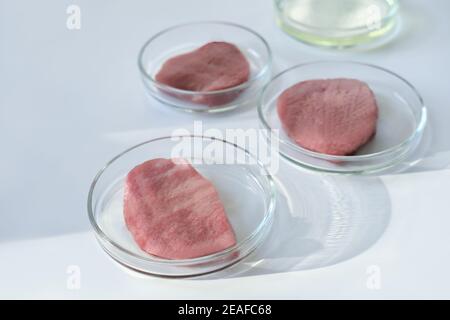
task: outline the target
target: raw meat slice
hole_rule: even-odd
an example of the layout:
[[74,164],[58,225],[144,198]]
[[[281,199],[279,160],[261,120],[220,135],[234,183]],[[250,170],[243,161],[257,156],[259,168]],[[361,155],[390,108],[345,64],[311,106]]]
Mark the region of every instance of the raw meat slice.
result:
[[[225,42],[210,42],[191,52],[173,57],[165,62],[154,78],[159,82],[174,88],[190,91],[196,91],[207,92],[231,88],[239,85],[248,81],[250,74],[250,67],[246,58],[242,53],[235,45]],[[201,95],[189,97],[189,100],[195,103],[211,106],[215,106],[227,103],[235,99],[240,92],[219,93],[212,95]],[[180,97],[188,97],[179,95],[177,96]]]
[[169,259],[185,259],[203,256],[221,251],[236,244],[235,236],[217,192],[212,183],[203,177],[188,163],[181,159],[154,159],[145,162],[132,169],[127,176],[126,180],[124,200],[124,214],[126,225],[140,248],[146,252],[157,256]]
[[378,107],[373,93],[366,83],[353,79],[328,79],[326,80],[310,80],[298,83],[285,90],[279,97],[277,103],[277,110],[283,128],[289,137],[302,147],[316,152],[333,155],[349,155],[353,154],[373,137],[376,131],[376,126],[378,115]]

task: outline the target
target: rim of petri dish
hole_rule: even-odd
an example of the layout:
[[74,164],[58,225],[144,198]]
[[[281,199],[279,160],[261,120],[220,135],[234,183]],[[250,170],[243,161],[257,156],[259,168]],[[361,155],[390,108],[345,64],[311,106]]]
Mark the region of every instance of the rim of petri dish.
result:
[[[427,110],[422,97],[416,88],[406,79],[394,72],[382,67],[372,64],[346,60],[319,60],[295,65],[283,71],[271,79],[271,80],[263,89],[258,100],[257,110],[259,118],[265,129],[270,130],[274,130],[267,121],[263,109],[264,105],[263,100],[266,92],[271,83],[285,74],[296,69],[300,69],[306,66],[310,66],[318,64],[340,64],[344,63],[362,66],[379,70],[385,72],[398,79],[411,89],[420,104],[420,116],[414,131],[406,138],[401,142],[393,146],[377,152],[360,155],[350,155],[344,156],[330,155],[309,150],[300,146],[289,140],[279,139],[279,142],[287,146],[293,150],[299,151],[307,155],[324,160],[333,161],[352,162],[361,160],[365,160],[388,154],[396,151],[409,144],[421,135],[426,124],[427,120]],[[304,164],[309,168],[312,168],[318,171],[329,171],[327,170],[309,166],[308,164]],[[347,171],[339,171],[339,173],[344,173]]]
[[[140,50],[138,56],[138,66],[141,73],[145,78],[153,83],[157,87],[166,91],[186,95],[205,95],[226,94],[238,90],[242,90],[248,88],[255,82],[263,78],[270,69],[272,64],[273,57],[271,49],[267,41],[257,32],[249,28],[233,22],[209,20],[202,21],[190,22],[175,25],[162,30],[146,41]],[[189,26],[198,25],[203,25],[201,24],[209,25],[211,24],[220,25],[237,28],[252,34],[263,43],[268,56],[267,61],[263,68],[255,75],[240,85],[220,90],[206,91],[193,91],[175,88],[157,81],[152,75],[148,73],[144,65],[143,58],[145,52],[148,46],[155,40],[163,36],[167,33],[174,30]]]
[[[271,222],[272,220],[276,204],[276,197],[275,184],[272,177],[262,163],[247,150],[235,144],[222,139],[207,136],[193,135],[181,135],[177,136],[165,136],[145,141],[127,149],[110,160],[106,164],[96,175],[90,187],[88,196],[87,205],[88,214],[90,222],[97,236],[122,252],[135,258],[142,261],[167,265],[176,265],[194,263],[202,263],[219,258],[223,257],[240,249],[260,235]],[[270,191],[266,196],[268,203],[267,209],[262,220],[254,231],[244,239],[233,246],[216,253],[191,259],[178,259],[170,260],[147,254],[148,256],[140,255],[127,249],[112,239],[101,229],[96,220],[93,199],[93,193],[98,182],[104,172],[116,161],[128,153],[141,146],[157,141],[166,140],[170,140],[175,137],[182,138],[194,138],[207,139],[213,141],[219,141],[245,152],[249,156],[256,161],[258,168],[264,172]],[[258,242],[252,247],[250,251],[254,250],[260,243]],[[101,245],[104,250],[108,251]]]
[[[315,26],[295,21],[295,25],[305,28],[305,31],[309,30],[322,31],[326,31],[330,30],[342,32],[350,32],[363,31],[367,30],[367,26],[363,25],[349,28],[331,28]],[[388,14],[379,21],[381,25],[388,23],[391,19],[395,17],[399,9],[399,4],[397,0],[395,5],[391,7]],[[280,7],[281,0],[275,0],[276,7],[279,14],[282,14],[282,11]],[[336,37],[339,38],[341,37]]]

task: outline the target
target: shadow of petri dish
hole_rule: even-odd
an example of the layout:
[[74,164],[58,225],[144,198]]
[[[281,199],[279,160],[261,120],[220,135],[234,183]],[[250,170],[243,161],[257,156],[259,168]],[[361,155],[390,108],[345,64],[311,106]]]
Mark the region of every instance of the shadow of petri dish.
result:
[[287,165],[281,165],[276,177],[278,192],[278,200],[272,229],[262,245],[251,255],[244,260],[230,268],[205,277],[204,279],[231,278],[298,271],[326,267],[348,260],[364,252],[380,239],[389,224],[391,212],[391,207],[389,195],[383,183],[378,177],[364,176],[342,176],[336,175],[314,174],[300,170],[295,170]]

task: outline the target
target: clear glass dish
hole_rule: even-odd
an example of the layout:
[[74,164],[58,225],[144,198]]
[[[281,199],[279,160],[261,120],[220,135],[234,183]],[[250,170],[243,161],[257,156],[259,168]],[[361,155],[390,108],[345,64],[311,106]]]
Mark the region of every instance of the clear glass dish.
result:
[[274,0],[277,23],[284,32],[298,40],[311,45],[333,48],[344,48],[367,45],[383,38],[392,33],[397,25],[397,15],[399,7],[398,0],[280,0]]
[[[261,89],[270,79],[272,56],[270,48],[264,38],[251,29],[233,23],[212,21],[210,22],[198,22],[179,25],[161,31],[146,42],[139,53],[138,63],[142,79],[149,94],[156,99],[165,104],[185,111],[216,112],[230,110],[245,104],[258,95]],[[250,77],[248,81],[232,88],[205,92],[180,90],[155,81],[155,76],[164,62],[174,56],[194,50],[211,41],[225,41],[236,45],[246,57],[250,65]],[[226,101],[222,104],[211,106],[195,103],[191,101]]]
[[[373,65],[355,62],[343,61],[318,61],[294,66],[274,77],[262,92],[258,105],[258,111],[260,122],[265,129],[278,130],[279,151],[282,156],[303,167],[314,170],[328,172],[357,174],[370,173],[386,169],[396,164],[403,159],[416,148],[420,141],[427,121],[427,111],[422,98],[416,89],[406,80],[400,76],[386,69]],[[276,105],[278,97],[284,90],[301,81],[328,78],[352,78],[366,82],[375,94],[379,110],[376,135],[354,155],[348,156],[335,156],[314,152],[301,147],[294,143],[284,132],[278,117]]]
[[[114,260],[127,267],[147,274],[172,277],[183,277],[205,274],[222,269],[241,260],[258,247],[271,228],[275,203],[275,190],[272,178],[261,163],[245,150],[223,140],[200,136],[182,136],[178,137],[163,137],[144,142],[123,152],[111,160],[96,176],[90,188],[88,199],[88,212],[90,221],[101,246]],[[237,241],[236,245],[218,253],[197,258],[180,260],[169,260],[150,255],[139,248],[128,230],[123,217],[123,199],[124,179],[131,169],[147,160],[155,158],[174,158],[173,153],[181,144],[197,146],[195,156],[183,154],[183,158],[188,159],[197,170],[214,184],[224,205],[229,220],[234,230]],[[202,151],[212,147],[222,149],[227,156],[226,165],[220,158],[204,156]],[[241,159],[233,164],[228,159]]]

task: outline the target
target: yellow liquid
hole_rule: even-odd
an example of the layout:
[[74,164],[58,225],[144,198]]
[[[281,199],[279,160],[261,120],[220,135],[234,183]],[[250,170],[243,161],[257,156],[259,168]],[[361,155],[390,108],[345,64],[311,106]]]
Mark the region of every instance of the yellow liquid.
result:
[[282,30],[301,41],[315,45],[331,47],[350,47],[370,42],[383,36],[393,30],[396,21],[395,19],[398,7],[398,0],[275,0],[277,15],[277,22]]

